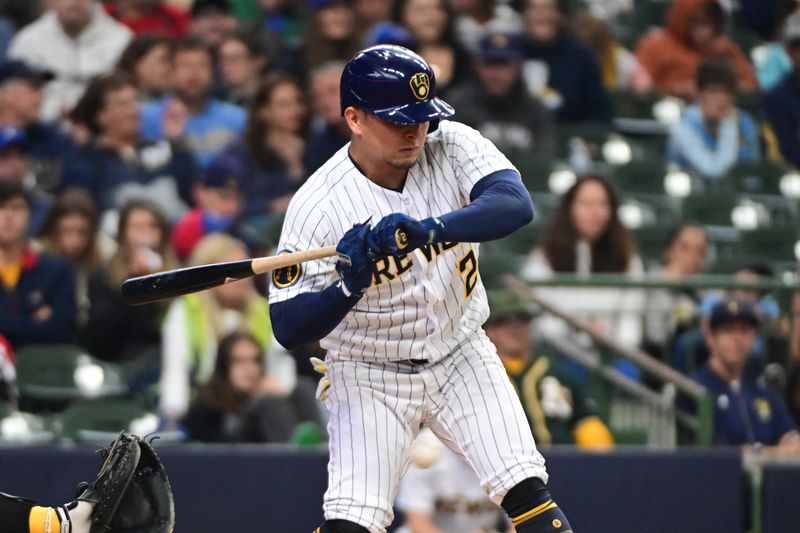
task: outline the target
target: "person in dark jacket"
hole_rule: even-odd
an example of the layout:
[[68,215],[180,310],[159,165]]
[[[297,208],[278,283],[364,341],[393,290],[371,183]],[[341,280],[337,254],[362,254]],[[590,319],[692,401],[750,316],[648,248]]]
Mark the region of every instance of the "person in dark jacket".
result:
[[221,340],[216,358],[214,374],[208,384],[202,388],[182,422],[192,439],[209,442],[288,442],[302,422],[320,423],[320,413],[315,401],[313,383],[307,378],[300,378],[292,391],[287,391],[281,381],[265,373],[263,349],[249,333],[232,333]]
[[75,330],[76,301],[75,296],[75,275],[69,264],[63,260],[39,254],[29,248],[25,235],[30,217],[30,208],[21,184],[0,180],[0,318],[0,332],[15,349],[30,343],[60,343],[72,341]]
[[573,122],[591,121],[598,122],[610,122],[612,112],[611,100],[603,82],[600,66],[590,49],[569,35],[564,28],[566,5],[565,0],[525,0],[524,5],[525,33],[524,54],[526,61],[523,72],[529,90],[538,95],[550,108],[556,110],[558,121]]
[[793,69],[778,85],[764,95],[762,102],[766,117],[777,138],[782,156],[790,163],[800,168],[800,101],[800,12],[796,12],[786,20],[784,29],[783,40],[787,53],[792,61]]
[[449,103],[459,110],[459,119],[478,130],[513,160],[523,156],[531,156],[546,160],[553,158],[555,145],[554,121],[551,112],[529,93],[521,77],[522,61],[521,36],[502,33],[489,33],[481,40],[479,49],[474,60],[474,68],[478,79],[452,89],[448,97]]

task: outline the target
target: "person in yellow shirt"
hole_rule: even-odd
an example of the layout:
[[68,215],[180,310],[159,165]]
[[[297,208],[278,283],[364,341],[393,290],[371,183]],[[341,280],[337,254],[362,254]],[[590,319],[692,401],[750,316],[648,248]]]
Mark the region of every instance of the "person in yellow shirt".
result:
[[529,307],[511,292],[503,290],[490,297],[491,314],[484,327],[506,369],[509,377],[519,396],[537,444],[544,446],[555,444],[574,444],[584,448],[607,449],[613,446],[613,438],[608,428],[599,416],[594,402],[585,392],[583,386],[571,378],[558,357],[534,354],[531,320],[534,314]]

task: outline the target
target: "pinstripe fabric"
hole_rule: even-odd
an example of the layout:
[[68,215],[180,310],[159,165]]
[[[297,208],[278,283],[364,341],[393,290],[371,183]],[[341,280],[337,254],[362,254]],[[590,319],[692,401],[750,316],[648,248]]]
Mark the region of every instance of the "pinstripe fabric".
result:
[[[523,479],[534,476],[547,480],[543,459],[538,452],[524,414],[499,358],[480,327],[488,316],[487,296],[477,271],[478,243],[443,243],[377,262],[371,287],[335,329],[320,342],[327,351],[328,376],[331,383],[326,406],[329,412],[329,486],[324,499],[325,518],[350,520],[376,533],[383,532],[392,519],[392,507],[400,479],[408,466],[410,445],[422,425],[429,426],[451,449],[465,457],[478,474],[485,490],[498,505],[507,491]],[[483,176],[514,166],[488,141],[472,128],[446,120],[428,137],[419,161],[409,170],[405,186],[400,192],[382,188],[363,176],[348,156],[348,145],[338,152],[301,187],[290,203],[279,244],[281,249],[296,251],[336,244],[353,224],[399,212],[421,219],[450,212],[467,205],[472,188]],[[270,287],[270,303],[283,301],[308,291],[319,291],[337,281],[334,258],[305,263],[295,284]],[[410,365],[409,359],[427,359],[425,366]]]

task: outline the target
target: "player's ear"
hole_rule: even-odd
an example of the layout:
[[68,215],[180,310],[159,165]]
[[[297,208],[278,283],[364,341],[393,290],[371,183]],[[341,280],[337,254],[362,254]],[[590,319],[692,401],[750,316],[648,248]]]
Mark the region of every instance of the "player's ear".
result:
[[344,117],[353,135],[360,135],[362,132],[362,127],[365,113],[351,106],[345,109],[344,113]]

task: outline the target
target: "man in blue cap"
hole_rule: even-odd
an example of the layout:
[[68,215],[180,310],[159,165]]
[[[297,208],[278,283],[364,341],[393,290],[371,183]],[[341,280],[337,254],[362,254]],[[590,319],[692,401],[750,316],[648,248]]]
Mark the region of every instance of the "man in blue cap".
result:
[[460,120],[477,129],[513,160],[523,156],[532,156],[546,161],[554,156],[555,144],[554,119],[552,114],[528,90],[521,76],[523,60],[521,35],[501,33],[489,33],[481,39],[479,48],[473,55],[473,64],[477,77],[460,86],[453,88],[448,97],[453,106],[459,110]]
[[29,141],[26,135],[20,130],[10,127],[0,127],[0,181],[11,182],[23,188],[26,192],[28,199],[30,211],[30,219],[27,232],[28,237],[37,234],[52,203],[52,198],[44,193],[34,190],[32,186],[36,182],[30,170],[29,159]]
[[60,173],[61,160],[72,143],[55,125],[42,122],[40,118],[44,96],[44,85],[54,77],[51,72],[37,69],[20,60],[9,60],[0,67],[0,125],[13,127],[24,132],[28,141],[29,156],[37,162],[37,175],[41,181],[51,184],[57,180]]
[[760,380],[756,381],[745,376],[744,369],[761,321],[754,306],[750,301],[728,297],[714,306],[711,312],[705,337],[711,353],[708,361],[693,374],[693,379],[707,388],[714,402],[714,443],[722,445],[746,446],[758,449],[764,446],[774,447],[779,452],[800,453],[800,434],[783,401]]

